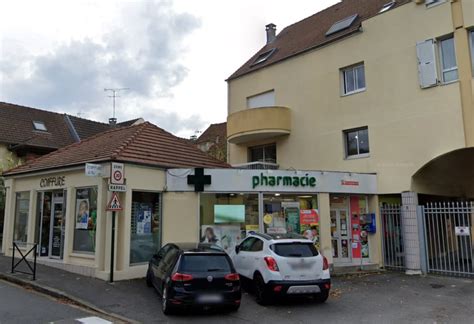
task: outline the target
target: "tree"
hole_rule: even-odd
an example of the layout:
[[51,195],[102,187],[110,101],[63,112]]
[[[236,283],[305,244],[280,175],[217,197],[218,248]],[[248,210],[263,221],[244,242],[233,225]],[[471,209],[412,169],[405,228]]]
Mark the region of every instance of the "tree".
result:
[[22,160],[15,157],[13,153],[9,152],[3,157],[3,162],[1,159],[0,162],[0,217],[3,218],[3,213],[5,206],[5,201],[6,191],[4,182],[4,178],[2,177],[2,173],[5,171],[20,165],[22,164]]

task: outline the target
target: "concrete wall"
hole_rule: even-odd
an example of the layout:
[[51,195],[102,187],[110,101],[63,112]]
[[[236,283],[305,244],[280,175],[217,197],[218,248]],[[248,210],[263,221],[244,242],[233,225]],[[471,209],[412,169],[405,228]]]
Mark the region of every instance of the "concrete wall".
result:
[[[411,176],[427,162],[444,153],[465,146],[465,140],[460,81],[427,89],[420,89],[418,78],[416,43],[425,39],[441,37],[453,33],[451,2],[447,2],[429,9],[422,5],[410,3],[365,21],[362,26],[363,32],[327,46],[262,69],[229,82],[229,114],[245,109],[246,97],[275,88],[276,105],[288,107],[292,110],[292,121],[291,134],[264,142],[277,142],[277,162],[281,168],[318,169],[377,173],[379,193],[398,193],[411,188]],[[369,133],[370,157],[357,159],[345,159],[343,130],[368,125]],[[348,96],[341,96],[340,68],[364,61],[366,77],[366,91]],[[247,147],[263,143],[254,142],[239,145],[229,144],[230,164],[247,163]],[[473,14],[464,9],[465,21],[473,22]],[[471,1],[463,1],[466,8],[472,8]]]

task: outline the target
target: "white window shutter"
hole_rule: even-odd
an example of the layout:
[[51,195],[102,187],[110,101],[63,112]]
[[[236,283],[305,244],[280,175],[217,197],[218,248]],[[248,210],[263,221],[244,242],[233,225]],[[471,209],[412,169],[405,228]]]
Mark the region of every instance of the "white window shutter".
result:
[[418,63],[419,79],[421,88],[428,88],[437,85],[438,81],[437,76],[437,69],[435,51],[435,43],[433,39],[429,39],[429,40],[418,42],[416,46],[417,51]]

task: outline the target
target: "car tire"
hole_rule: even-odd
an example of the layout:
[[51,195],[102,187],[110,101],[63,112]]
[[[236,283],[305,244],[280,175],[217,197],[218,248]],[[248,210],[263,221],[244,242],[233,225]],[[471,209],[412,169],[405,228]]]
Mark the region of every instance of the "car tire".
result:
[[162,304],[161,302],[162,308],[162,312],[166,315],[170,315],[173,313],[173,309],[171,305],[170,307],[170,301],[169,303],[167,289],[166,287],[163,288],[162,299]]
[[153,286],[152,275],[149,269],[148,270],[146,276],[146,283],[148,287],[152,287]]
[[270,302],[270,298],[269,296],[267,287],[264,281],[262,276],[260,274],[256,274],[254,278],[255,294],[257,303],[261,305],[268,305]]
[[316,302],[321,303],[325,303],[329,296],[329,290],[324,290],[319,293],[315,295],[315,298]]

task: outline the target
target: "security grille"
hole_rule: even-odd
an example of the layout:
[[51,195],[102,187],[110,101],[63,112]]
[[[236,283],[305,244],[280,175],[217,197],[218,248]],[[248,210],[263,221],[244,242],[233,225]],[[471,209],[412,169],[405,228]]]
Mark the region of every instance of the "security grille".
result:
[[384,268],[388,269],[395,270],[405,270],[405,259],[402,233],[401,210],[401,206],[396,204],[392,205],[383,205],[380,210],[381,214],[381,218],[383,238]]
[[470,277],[474,276],[474,264],[473,253],[474,245],[473,234],[474,202],[443,202],[441,203],[430,203],[422,208],[425,233],[425,245],[426,251],[428,272],[456,276]]

